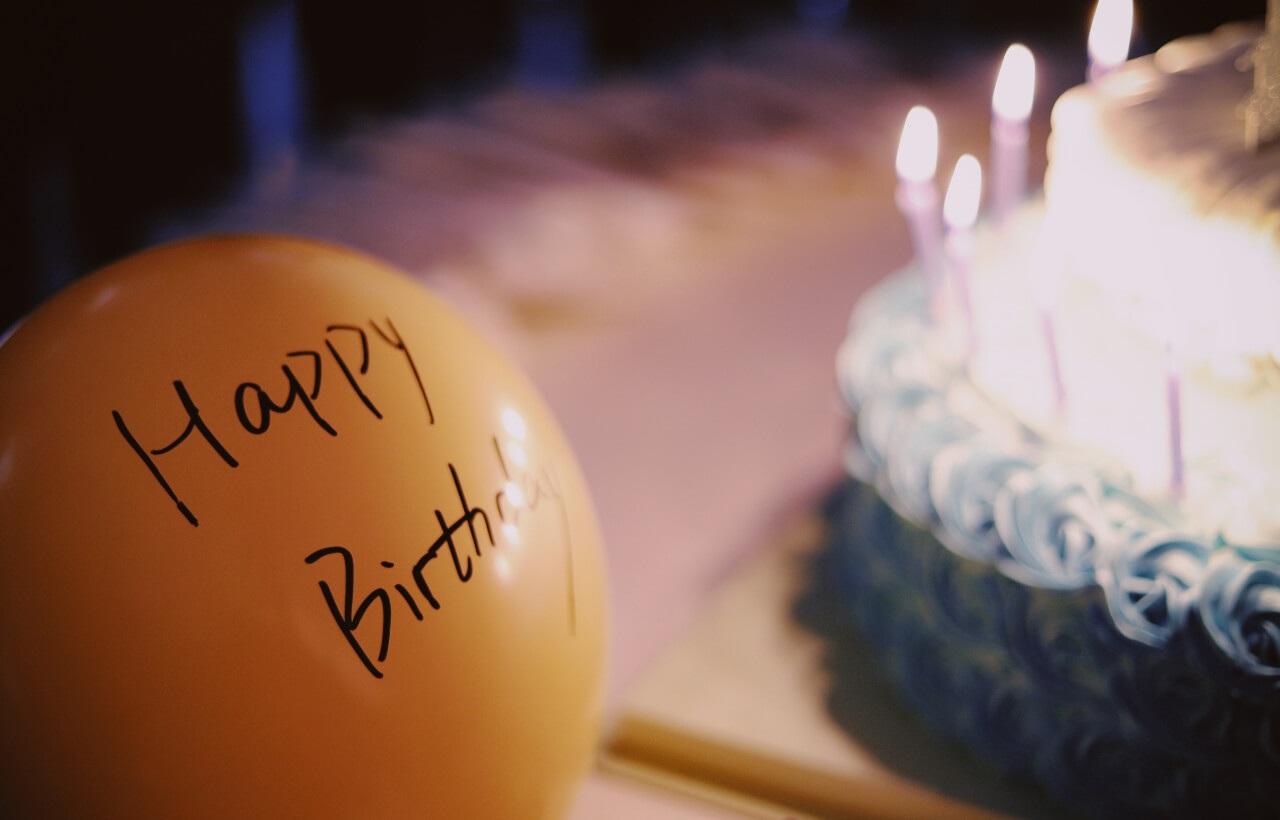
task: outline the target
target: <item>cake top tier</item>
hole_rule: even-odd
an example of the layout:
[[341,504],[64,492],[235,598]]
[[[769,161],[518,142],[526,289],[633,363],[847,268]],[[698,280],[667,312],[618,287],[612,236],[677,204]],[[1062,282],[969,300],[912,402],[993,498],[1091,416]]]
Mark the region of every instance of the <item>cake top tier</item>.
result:
[[[1091,92],[1095,97],[1101,134],[1111,142],[1111,147],[1137,168],[1180,188],[1193,208],[1205,214],[1221,213],[1274,232],[1280,222],[1280,144],[1255,150],[1246,143],[1245,110],[1254,85],[1253,54],[1261,33],[1257,26],[1236,23],[1209,34],[1177,40],[1148,57],[1130,61],[1091,89],[1083,87],[1067,94],[1063,103],[1069,110],[1075,96]],[[1056,114],[1055,129],[1064,117]]]
[[1046,187],[1049,225],[1057,227],[1065,275],[1092,280],[1111,308],[1159,339],[1176,344],[1184,356],[1211,361],[1275,361],[1280,350],[1280,188],[1280,143],[1254,150],[1246,143],[1244,117],[1253,88],[1252,56],[1262,30],[1255,25],[1231,25],[1204,36],[1180,39],[1153,55],[1128,62],[1100,80],[1068,91],[1054,107]]
[[981,235],[965,297],[972,341],[964,354],[968,376],[982,394],[1044,439],[1113,466],[1139,494],[1157,500],[1173,495],[1187,526],[1240,544],[1280,544],[1280,425],[1280,143],[1255,150],[1246,144],[1243,116],[1254,84],[1250,59],[1261,32],[1257,26],[1230,26],[1206,36],[1184,39],[1065,94],[1054,109],[1044,207],[1025,209],[1014,222]]

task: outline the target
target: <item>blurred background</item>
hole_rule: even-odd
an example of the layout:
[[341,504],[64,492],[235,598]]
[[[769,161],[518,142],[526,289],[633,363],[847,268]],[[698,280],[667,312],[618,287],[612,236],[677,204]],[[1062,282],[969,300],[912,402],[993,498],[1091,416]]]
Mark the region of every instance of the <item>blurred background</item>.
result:
[[[896,71],[926,73],[946,68],[939,55],[1017,38],[1056,37],[1082,44],[1092,2],[983,0],[477,0],[463,4],[377,0],[221,0],[192,4],[155,0],[125,0],[97,4],[52,0],[20,3],[6,11],[0,74],[6,111],[0,167],[0,211],[5,253],[0,281],[0,327],[7,326],[41,300],[78,276],[149,244],[157,224],[231,196],[250,179],[271,179],[359,124],[407,111],[442,110],[504,87],[533,86],[570,94],[611,77],[660,75],[694,56],[715,53],[762,32],[799,28],[838,38],[854,33],[892,43]],[[1202,31],[1226,20],[1262,17],[1265,0],[1139,0],[1137,7],[1139,53],[1184,33]]]

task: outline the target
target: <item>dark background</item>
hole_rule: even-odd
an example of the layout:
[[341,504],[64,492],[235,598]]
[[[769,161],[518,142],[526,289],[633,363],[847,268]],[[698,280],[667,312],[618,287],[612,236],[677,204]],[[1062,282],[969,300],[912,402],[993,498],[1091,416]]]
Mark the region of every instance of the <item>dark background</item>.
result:
[[[241,45],[254,22],[291,9],[296,52],[305,80],[299,144],[319,144],[358,119],[465,97],[508,80],[522,66],[552,82],[583,76],[582,66],[557,63],[554,43],[539,48],[540,32],[574,27],[586,51],[578,59],[589,78],[630,71],[652,71],[693,54],[712,51],[763,30],[791,26],[823,16],[835,30],[871,30],[903,43],[904,70],[929,71],[928,55],[941,44],[970,40],[1060,36],[1084,41],[1093,2],[1005,0],[586,0],[469,0],[465,3],[319,0],[214,0],[191,4],[162,0],[126,0],[92,4],[52,0],[18,4],[7,11],[0,49],[0,90],[5,110],[0,156],[1,329],[74,277],[141,248],[157,218],[223,197],[251,165],[239,83]],[[1181,34],[1206,30],[1225,20],[1262,17],[1266,0],[1148,0],[1136,3],[1141,52]]]

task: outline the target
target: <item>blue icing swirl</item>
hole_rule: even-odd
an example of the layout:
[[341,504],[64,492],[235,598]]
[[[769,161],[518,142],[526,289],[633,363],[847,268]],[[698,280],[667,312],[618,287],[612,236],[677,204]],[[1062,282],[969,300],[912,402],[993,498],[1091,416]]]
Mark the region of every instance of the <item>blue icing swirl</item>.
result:
[[1118,628],[1126,637],[1154,647],[1161,647],[1185,627],[1189,611],[1194,607],[1198,583],[1213,547],[1200,538],[1170,531],[1158,531],[1140,535],[1129,542],[1126,549],[1112,551],[1098,568],[1097,574]]
[[1111,526],[1101,514],[1101,485],[1093,474],[1082,470],[1070,470],[1047,464],[1031,472],[1018,472],[999,490],[994,500],[994,512],[997,531],[1007,553],[1007,559],[1000,562],[1002,570],[1012,577],[1030,585],[1064,589],[1077,588],[1092,581],[1094,562],[1100,547],[1112,537]]
[[1205,674],[1185,645],[1175,644],[1162,650],[1150,649],[1131,653],[1128,657],[1130,669],[1117,678],[1113,693],[1118,705],[1151,740],[1160,747],[1178,751],[1200,761],[1231,757],[1241,710],[1233,708],[1233,695],[1213,678]]
[[982,439],[954,443],[938,452],[930,473],[930,492],[940,525],[938,534],[943,543],[958,554],[982,561],[993,562],[1003,554],[1003,544],[996,530],[994,504],[995,495],[1015,474],[1033,469],[1032,461],[1022,456],[1007,454],[993,449]]
[[1233,552],[1220,550],[1210,558],[1198,602],[1198,614],[1207,634],[1229,664],[1253,679],[1253,687],[1280,698],[1280,565],[1248,561]]
[[932,523],[937,517],[930,489],[932,468],[937,454],[949,445],[973,436],[977,429],[971,422],[953,415],[936,399],[915,415],[901,414],[894,430],[884,474],[888,491],[886,495],[901,512],[916,521]]
[[900,442],[903,437],[895,432],[902,424],[909,424],[919,415],[936,414],[942,396],[933,388],[923,384],[911,383],[904,385],[893,385],[871,397],[861,405],[855,420],[859,442],[866,460],[877,474],[886,470],[890,456],[889,448],[896,442]]
[[1178,769],[1176,762],[1168,756],[1141,746],[1118,725],[1087,714],[1067,713],[1038,750],[1035,764],[1037,774],[1052,792],[1071,796],[1074,803],[1090,814],[1102,817],[1180,817],[1186,810],[1181,784],[1170,774]]

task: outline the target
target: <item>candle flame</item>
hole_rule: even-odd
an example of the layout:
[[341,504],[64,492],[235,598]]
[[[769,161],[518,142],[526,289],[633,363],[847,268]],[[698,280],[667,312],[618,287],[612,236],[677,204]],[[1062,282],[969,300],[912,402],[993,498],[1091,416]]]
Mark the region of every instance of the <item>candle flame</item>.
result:
[[1034,97],[1035,83],[1035,60],[1030,50],[1023,44],[1013,44],[1007,49],[996,80],[992,101],[993,110],[997,117],[1006,120],[1025,120],[1029,117]]
[[981,167],[975,156],[965,153],[957,162],[945,198],[943,208],[944,220],[950,229],[967,229],[972,227],[976,220],[981,197],[982,175]]
[[1095,13],[1088,40],[1088,51],[1092,62],[1097,66],[1108,69],[1119,65],[1127,59],[1131,42],[1133,23],[1133,0],[1099,0]]
[[896,160],[896,167],[898,175],[905,180],[912,182],[929,182],[936,173],[938,146],[938,126],[936,118],[932,111],[923,106],[915,106],[908,112],[903,129]]

